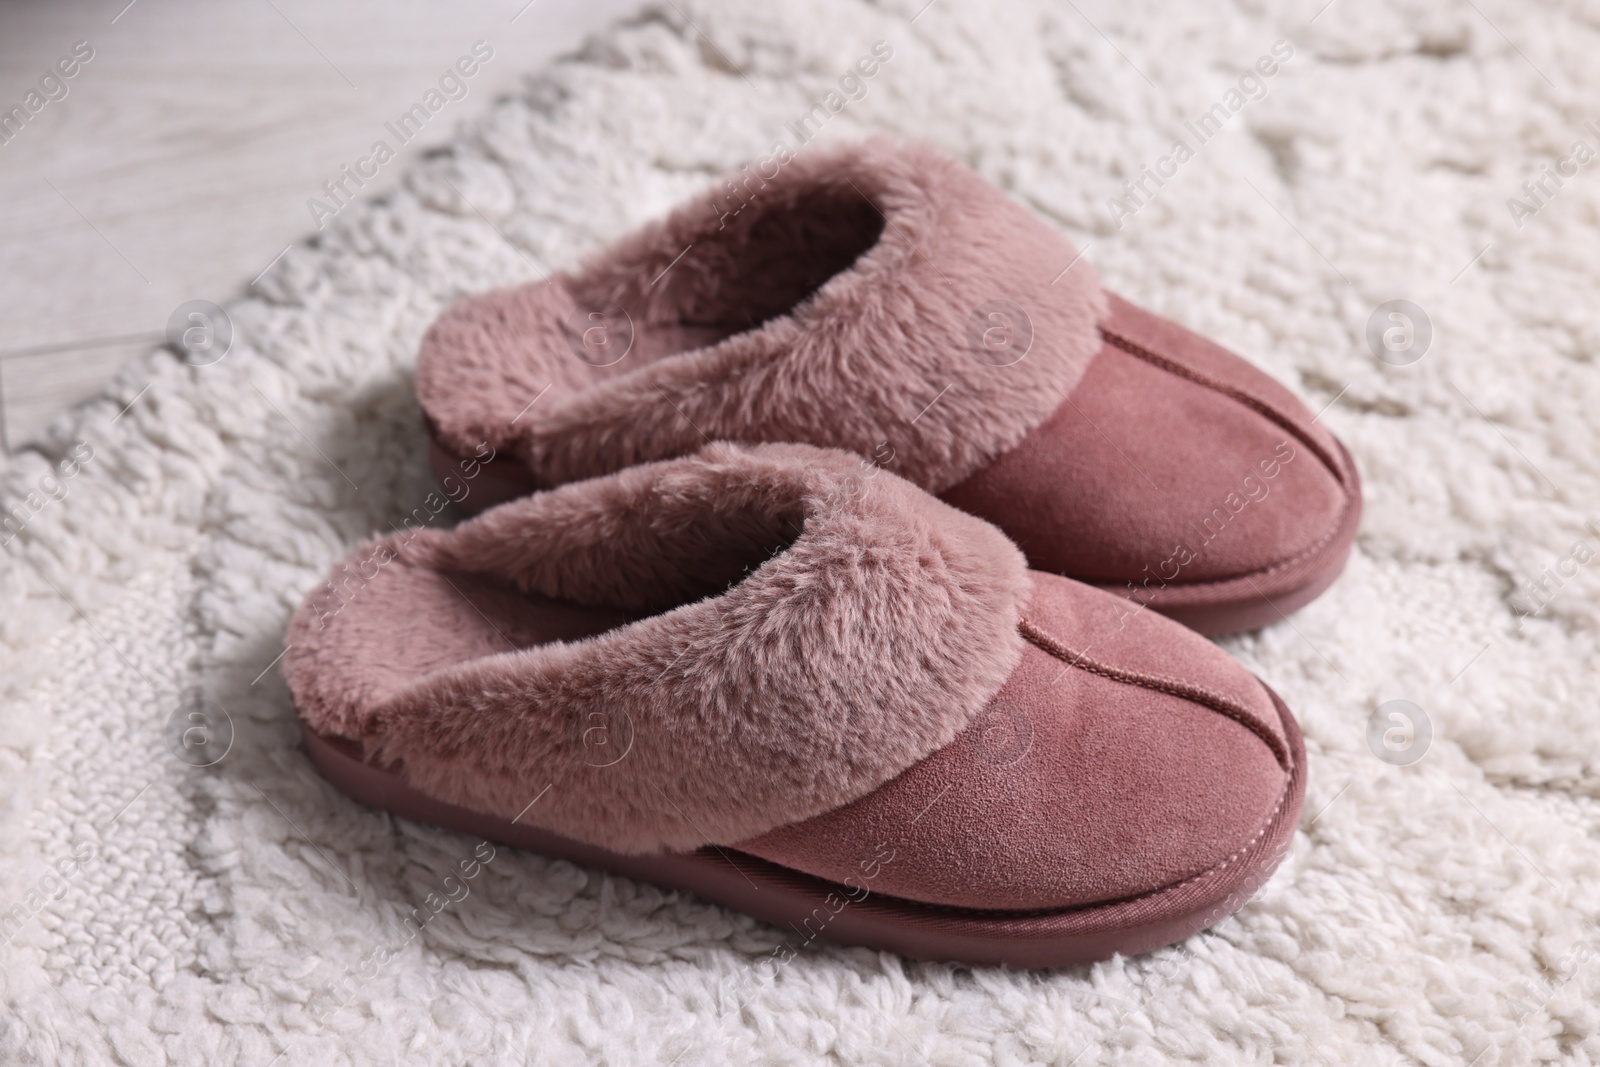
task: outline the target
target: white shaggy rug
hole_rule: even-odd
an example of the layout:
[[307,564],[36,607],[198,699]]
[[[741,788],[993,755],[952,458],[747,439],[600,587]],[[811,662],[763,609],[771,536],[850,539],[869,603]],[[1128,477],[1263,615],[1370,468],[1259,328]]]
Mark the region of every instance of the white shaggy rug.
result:
[[[1580,4],[1350,0],[1216,4],[816,0],[778,6],[671,0],[500,101],[385,200],[348,208],[232,306],[233,351],[198,368],[157,352],[57,428],[55,453],[11,460],[0,500],[25,516],[0,575],[0,923],[0,1063],[1149,1064],[1160,1063],[1497,1064],[1600,1062],[1600,564],[1600,372],[1600,166],[1585,166],[1600,137],[1600,19]],[[321,782],[302,751],[276,660],[290,611],[348,545],[423,505],[431,490],[409,377],[421,331],[457,295],[537,277],[666,208],[733,164],[767,156],[816,102],[824,139],[886,129],[940,142],[1088,248],[1112,287],[1234,347],[1297,389],[1348,442],[1366,476],[1367,518],[1348,572],[1330,594],[1289,621],[1226,644],[1297,710],[1311,747],[1311,788],[1294,855],[1261,896],[1211,932],[1155,955],[1042,974],[963,969],[813,943],[777,975],[757,966],[790,932],[647,886],[500,848],[413,938],[401,927],[479,843],[363,810]],[[1381,362],[1366,341],[1369,316],[1387,300],[1411,300],[1429,315],[1433,338],[1419,361],[1422,331]],[[192,767],[172,755],[169,723],[194,699],[213,704],[209,752],[232,745],[213,767]],[[878,40],[893,52],[873,77],[826,96]],[[1404,720],[1371,717],[1392,698],[1414,702],[1410,750]],[[1244,77],[1282,39],[1293,51],[1269,76]],[[1190,128],[1217,103],[1204,144]]]

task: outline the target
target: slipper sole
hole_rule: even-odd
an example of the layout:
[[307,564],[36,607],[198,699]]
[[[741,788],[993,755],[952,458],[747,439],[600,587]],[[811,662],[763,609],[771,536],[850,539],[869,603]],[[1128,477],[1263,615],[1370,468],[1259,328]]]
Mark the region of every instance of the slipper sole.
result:
[[923,904],[823,880],[726,847],[708,846],[689,853],[623,855],[499,816],[482,813],[437,800],[406,785],[399,771],[364,761],[358,742],[318,734],[301,722],[308,752],[320,773],[338,789],[367,807],[680,891],[795,931],[808,943],[814,938],[886,951],[917,959],[1021,968],[1058,967],[1147,952],[1186,938],[1235,912],[1259,892],[1290,848],[1306,793],[1306,759],[1302,733],[1281,699],[1264,685],[1278,710],[1293,762],[1290,776],[1272,816],[1251,841],[1220,863],[1181,881],[1137,896],[1072,908],[1032,911],[988,911]]

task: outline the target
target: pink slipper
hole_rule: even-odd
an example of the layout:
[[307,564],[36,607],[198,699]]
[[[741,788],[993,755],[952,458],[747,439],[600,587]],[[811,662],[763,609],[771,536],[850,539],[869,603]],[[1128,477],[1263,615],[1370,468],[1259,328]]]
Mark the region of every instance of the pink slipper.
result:
[[433,324],[420,351],[416,388],[434,439],[434,469],[463,487],[469,511],[543,488],[693,451],[709,440],[792,441],[851,450],[997,525],[1021,545],[1032,566],[1129,596],[1207,633],[1255,628],[1307,603],[1337,578],[1353,541],[1360,513],[1359,477],[1346,451],[1287,390],[1231,352],[1102,290],[1095,270],[1057,233],[965,167],[929,147],[878,139],[828,152],[816,150],[743,174],[607,250],[574,275],[462,300]]
[[1155,949],[1213,923],[1244,904],[1273,871],[1295,828],[1305,789],[1304,745],[1290,712],[1264,685],[1196,633],[1084,585],[1029,569],[1000,531],[845,453],[796,445],[715,445],[687,458],[644,464],[499,506],[453,530],[408,529],[360,547],[295,616],[284,664],[311,755],[326,778],[355,798],[385,810],[696,894],[814,937],[969,963],[1051,966]]

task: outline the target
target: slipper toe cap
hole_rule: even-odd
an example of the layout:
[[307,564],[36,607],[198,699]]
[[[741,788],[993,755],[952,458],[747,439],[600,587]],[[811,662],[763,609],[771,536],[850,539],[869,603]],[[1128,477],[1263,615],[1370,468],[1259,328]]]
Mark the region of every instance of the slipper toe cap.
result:
[[1036,568],[1123,590],[1131,583],[1140,598],[1231,583],[1256,586],[1268,598],[1287,593],[1307,581],[1307,562],[1336,565],[1359,508],[1359,482],[1344,450],[1293,394],[1238,356],[1167,320],[1113,297],[1111,314],[1102,327],[1106,342],[1067,401],[1015,448],[943,496],[952,503],[994,521],[1016,539]]
[[956,741],[853,804],[738,844],[740,850],[840,883],[922,903],[986,910],[1030,911],[1075,908],[1159,892],[1242,860],[1297,797],[1290,788],[1293,753],[1266,688],[1216,647],[1173,622],[1076,583],[1041,574],[1025,628],[1031,639],[1021,663],[1001,691]]

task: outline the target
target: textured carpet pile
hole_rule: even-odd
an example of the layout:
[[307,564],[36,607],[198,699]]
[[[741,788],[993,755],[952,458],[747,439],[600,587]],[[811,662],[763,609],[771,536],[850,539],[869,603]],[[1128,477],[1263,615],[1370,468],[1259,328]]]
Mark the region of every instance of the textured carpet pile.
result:
[[[199,368],[157,351],[54,429],[51,447],[7,461],[0,501],[26,516],[0,570],[0,913],[0,1063],[1096,1064],[1231,1063],[1491,1065],[1600,1060],[1600,373],[1600,166],[1587,160],[1600,145],[1600,20],[1584,5],[1357,1],[1211,4],[812,0],[782,6],[676,0],[609,32],[483,111],[385,197],[350,207],[229,305],[236,341],[224,360]],[[1231,346],[1294,387],[1349,444],[1366,478],[1367,516],[1346,576],[1326,597],[1286,622],[1224,643],[1297,710],[1311,750],[1311,789],[1292,857],[1260,896],[1211,932],[1147,957],[1039,974],[958,968],[812,943],[776,973],[764,961],[792,933],[675,894],[369,812],[322,783],[305,757],[276,661],[289,614],[334,558],[423,505],[432,491],[410,379],[420,333],[449,300],[566,265],[738,164],[821,139],[885,130],[939,142],[1087,248],[1112,288]],[[1411,300],[1432,322],[1427,351],[1404,367],[1379,361],[1366,339],[1375,308]],[[1401,767],[1374,754],[1401,723],[1373,713],[1394,698],[1413,702],[1416,762]],[[204,768],[176,758],[172,739],[188,730],[227,754]],[[892,54],[869,80],[847,78],[878,41]],[[476,855],[477,877],[446,888],[445,878]]]

